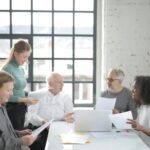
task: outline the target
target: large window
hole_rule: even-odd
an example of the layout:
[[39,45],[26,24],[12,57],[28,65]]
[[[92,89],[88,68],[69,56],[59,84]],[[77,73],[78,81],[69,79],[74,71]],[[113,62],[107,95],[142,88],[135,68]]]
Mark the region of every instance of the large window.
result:
[[32,49],[32,54],[30,58],[29,63],[25,65],[28,82],[27,90],[35,90],[41,88],[45,86],[45,78],[51,71],[55,71],[61,73],[64,77],[64,90],[69,93],[73,100],[75,106],[93,106],[95,101],[96,81],[96,35],[96,24],[95,20],[96,16],[96,0],[3,0],[5,1],[0,0],[0,46],[0,66],[2,66],[5,60],[8,56],[13,42],[19,38],[22,38],[29,41],[31,45]]

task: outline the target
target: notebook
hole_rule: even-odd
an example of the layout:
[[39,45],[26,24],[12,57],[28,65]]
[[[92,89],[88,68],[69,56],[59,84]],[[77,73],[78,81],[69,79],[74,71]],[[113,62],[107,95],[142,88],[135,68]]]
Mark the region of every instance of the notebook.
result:
[[84,131],[89,132],[106,131],[111,131],[112,127],[112,124],[110,120],[109,115],[113,113],[112,112],[111,110],[76,110],[74,115],[75,119],[75,123],[74,126],[75,124],[74,128],[75,126],[75,131],[79,131],[84,132]]

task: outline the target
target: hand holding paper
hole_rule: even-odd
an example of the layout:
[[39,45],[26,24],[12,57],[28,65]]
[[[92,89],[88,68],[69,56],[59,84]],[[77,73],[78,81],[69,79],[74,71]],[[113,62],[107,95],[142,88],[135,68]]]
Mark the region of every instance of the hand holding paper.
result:
[[131,125],[129,124],[127,124],[128,119],[133,119],[131,111],[127,111],[129,112],[125,112],[117,114],[113,114],[109,115],[110,119],[117,129],[132,129]]
[[32,136],[35,137],[39,135],[42,131],[50,125],[51,125],[54,120],[51,120],[47,122],[32,132]]
[[143,130],[143,126],[139,124],[136,120],[130,119],[128,119],[127,123],[131,125],[135,130],[142,131]]

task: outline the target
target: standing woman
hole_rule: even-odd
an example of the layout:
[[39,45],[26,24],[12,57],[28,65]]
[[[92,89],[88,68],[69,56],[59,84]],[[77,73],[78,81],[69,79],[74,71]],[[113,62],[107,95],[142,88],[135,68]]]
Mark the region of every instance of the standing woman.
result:
[[37,100],[33,98],[29,98],[25,96],[25,92],[24,90],[26,86],[27,82],[25,76],[24,70],[22,66],[28,59],[31,53],[31,49],[29,44],[26,41],[22,40],[17,41],[12,48],[10,55],[6,63],[2,69],[9,73],[14,77],[15,81],[13,90],[13,94],[9,99],[9,100],[6,104],[6,106],[7,112],[14,128],[14,129],[21,130],[24,128],[25,116],[25,114],[27,110],[27,104],[36,104],[37,102]]

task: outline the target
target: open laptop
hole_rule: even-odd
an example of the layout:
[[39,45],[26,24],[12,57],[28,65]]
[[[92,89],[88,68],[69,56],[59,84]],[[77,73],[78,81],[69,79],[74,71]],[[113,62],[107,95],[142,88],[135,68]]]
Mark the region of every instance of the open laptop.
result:
[[111,131],[112,127],[112,124],[109,118],[109,115],[113,113],[112,112],[111,110],[76,110],[75,113],[74,118],[75,116],[75,131],[81,131],[85,132],[84,131],[88,132],[93,131],[91,132],[104,131]]

